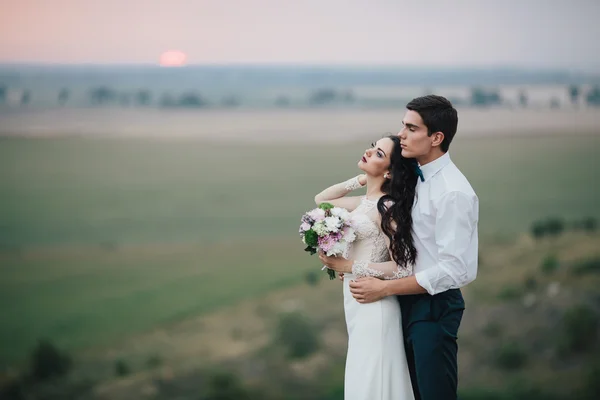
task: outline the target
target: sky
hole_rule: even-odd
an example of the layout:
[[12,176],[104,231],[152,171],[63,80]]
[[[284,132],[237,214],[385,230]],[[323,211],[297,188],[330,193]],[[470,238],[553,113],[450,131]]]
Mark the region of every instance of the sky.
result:
[[124,63],[156,64],[164,50],[179,50],[185,52],[188,64],[267,63],[394,65],[421,66],[505,66],[553,68],[593,71],[600,70],[600,23],[600,0],[410,0],[101,0],[0,0],[0,62],[103,64]]

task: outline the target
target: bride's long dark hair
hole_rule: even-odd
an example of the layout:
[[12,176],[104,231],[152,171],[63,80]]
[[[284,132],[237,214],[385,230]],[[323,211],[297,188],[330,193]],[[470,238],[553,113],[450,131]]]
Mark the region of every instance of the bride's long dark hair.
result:
[[382,230],[391,241],[391,254],[394,261],[400,266],[404,266],[415,263],[417,253],[412,234],[412,209],[415,199],[416,186],[418,177],[416,171],[417,164],[416,160],[403,157],[399,137],[392,135],[386,136],[393,141],[394,145],[390,160],[390,179],[386,179],[380,189],[384,194],[378,201],[377,208],[381,216],[381,222]]

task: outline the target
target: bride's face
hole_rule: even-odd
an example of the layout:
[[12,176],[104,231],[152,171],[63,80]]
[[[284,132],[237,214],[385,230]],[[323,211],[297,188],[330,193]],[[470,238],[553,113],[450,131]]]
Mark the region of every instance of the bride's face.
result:
[[391,161],[390,159],[392,151],[393,151],[394,143],[390,138],[383,138],[372,144],[370,148],[366,149],[362,157],[358,163],[358,167],[367,174],[373,176],[383,176],[389,169]]

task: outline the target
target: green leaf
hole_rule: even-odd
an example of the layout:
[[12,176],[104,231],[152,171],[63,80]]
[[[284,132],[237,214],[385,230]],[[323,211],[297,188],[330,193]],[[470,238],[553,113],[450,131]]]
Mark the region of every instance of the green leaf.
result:
[[316,254],[316,251],[314,247],[309,246],[304,249],[304,250],[308,252],[312,255]]
[[307,231],[306,230],[304,239],[307,246],[316,247],[318,246],[318,234],[313,230],[311,229]]
[[319,206],[319,208],[326,211],[333,208],[335,207],[330,203],[321,203]]

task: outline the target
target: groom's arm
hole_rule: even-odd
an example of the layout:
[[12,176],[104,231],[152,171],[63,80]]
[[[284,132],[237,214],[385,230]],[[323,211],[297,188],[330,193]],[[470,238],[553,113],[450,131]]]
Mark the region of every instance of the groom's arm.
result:
[[[459,192],[452,192],[443,197],[438,203],[435,230],[435,239],[438,251],[438,263],[409,277],[387,281],[378,281],[369,278],[359,279],[350,285],[354,297],[365,302],[375,301],[389,295],[406,295],[423,293],[436,294],[450,289],[464,286],[475,279],[477,267],[477,255],[470,253],[472,240],[477,240],[476,231],[478,216],[478,206],[476,197]],[[369,268],[377,269],[384,265],[372,263]]]
[[435,228],[435,239],[438,255],[436,264],[415,274],[416,281],[430,294],[434,295],[452,289],[463,287],[475,279],[477,268],[477,242],[478,202],[476,196],[457,191],[446,194],[438,201]]

